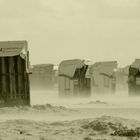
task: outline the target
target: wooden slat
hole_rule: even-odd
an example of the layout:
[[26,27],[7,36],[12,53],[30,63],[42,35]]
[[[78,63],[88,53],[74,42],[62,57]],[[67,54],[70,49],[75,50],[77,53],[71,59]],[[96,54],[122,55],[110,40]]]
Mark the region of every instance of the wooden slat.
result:
[[6,69],[6,59],[4,56],[1,60],[1,66],[2,80],[2,97],[5,101],[7,97],[7,83],[6,85],[7,81],[6,74],[7,74]]
[[22,70],[22,64],[20,56],[18,56],[17,59],[17,68],[18,78],[17,76],[18,84],[17,82],[18,86],[18,92],[17,96],[19,96],[16,98],[21,98],[21,95],[25,94],[23,93],[24,89],[23,90],[24,85],[23,87],[24,82],[23,84],[22,73],[23,75]]
[[26,92],[26,96],[27,94],[26,99],[28,103],[27,105],[30,105],[30,86],[29,77],[30,79],[29,74],[26,74],[26,83],[27,87],[26,90],[27,88]]
[[23,71],[22,71],[24,75],[24,99],[27,99],[28,95],[28,82],[26,68],[26,63],[24,59],[22,66],[23,64]]
[[14,97],[16,97],[16,88],[15,75],[15,66],[14,57],[9,57],[9,74],[10,88],[10,96],[12,100]]

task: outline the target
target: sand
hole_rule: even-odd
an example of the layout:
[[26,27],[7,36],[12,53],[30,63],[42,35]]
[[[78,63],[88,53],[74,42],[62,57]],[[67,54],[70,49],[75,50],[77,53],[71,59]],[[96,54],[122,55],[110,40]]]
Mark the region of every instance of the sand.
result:
[[[140,136],[140,104],[139,102],[140,98],[136,97],[137,98],[129,98],[125,96],[92,97],[87,99],[82,98],[72,99],[58,99],[56,95],[58,95],[51,92],[51,96],[47,93],[39,93],[39,96],[37,92],[32,96],[32,106],[28,107],[27,106],[23,107],[16,107],[0,108],[0,140],[138,140]],[[33,97],[37,96],[39,98],[33,98]]]

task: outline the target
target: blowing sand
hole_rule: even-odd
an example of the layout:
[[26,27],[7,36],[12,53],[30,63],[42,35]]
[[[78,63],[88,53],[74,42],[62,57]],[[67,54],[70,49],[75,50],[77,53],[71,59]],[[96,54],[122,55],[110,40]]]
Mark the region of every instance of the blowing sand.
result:
[[140,136],[140,98],[136,97],[137,98],[130,98],[126,96],[121,96],[95,97],[84,99],[85,98],[77,99],[58,99],[56,92],[32,92],[32,107],[22,107],[0,108],[0,140],[130,140],[138,140]]

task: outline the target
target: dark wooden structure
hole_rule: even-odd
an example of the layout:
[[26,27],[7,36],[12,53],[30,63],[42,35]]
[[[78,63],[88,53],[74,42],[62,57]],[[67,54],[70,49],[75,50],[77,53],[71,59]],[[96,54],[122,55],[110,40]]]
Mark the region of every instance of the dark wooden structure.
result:
[[9,41],[5,42],[0,42],[0,107],[7,106],[26,105],[30,105],[30,97],[29,78],[29,72],[28,74],[29,66],[29,57],[28,46],[27,41]]
[[34,90],[43,90],[52,89],[54,84],[54,70],[53,72],[54,65],[52,64],[36,64],[38,65],[33,65],[31,71],[32,73],[30,77],[31,89]]
[[58,70],[59,76],[58,84],[59,86],[59,96],[62,97],[67,97],[85,96],[83,97],[89,96],[91,95],[90,80],[91,79],[86,77],[86,73],[88,68],[88,65],[86,65],[84,60],[74,59],[72,60],[66,60],[61,62],[59,66],[59,72]]
[[129,95],[140,95],[140,59],[136,59],[129,68],[128,84],[128,89]]

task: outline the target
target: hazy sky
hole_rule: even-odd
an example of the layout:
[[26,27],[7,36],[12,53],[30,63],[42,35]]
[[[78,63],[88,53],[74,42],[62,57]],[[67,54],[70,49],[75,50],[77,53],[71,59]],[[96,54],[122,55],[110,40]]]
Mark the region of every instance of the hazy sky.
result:
[[140,58],[140,0],[0,0],[0,40],[26,40],[29,42],[30,58],[32,64],[41,63],[53,63],[58,64],[62,59],[81,58],[88,58],[94,61],[118,60],[118,63],[122,66],[129,64],[136,58]]

